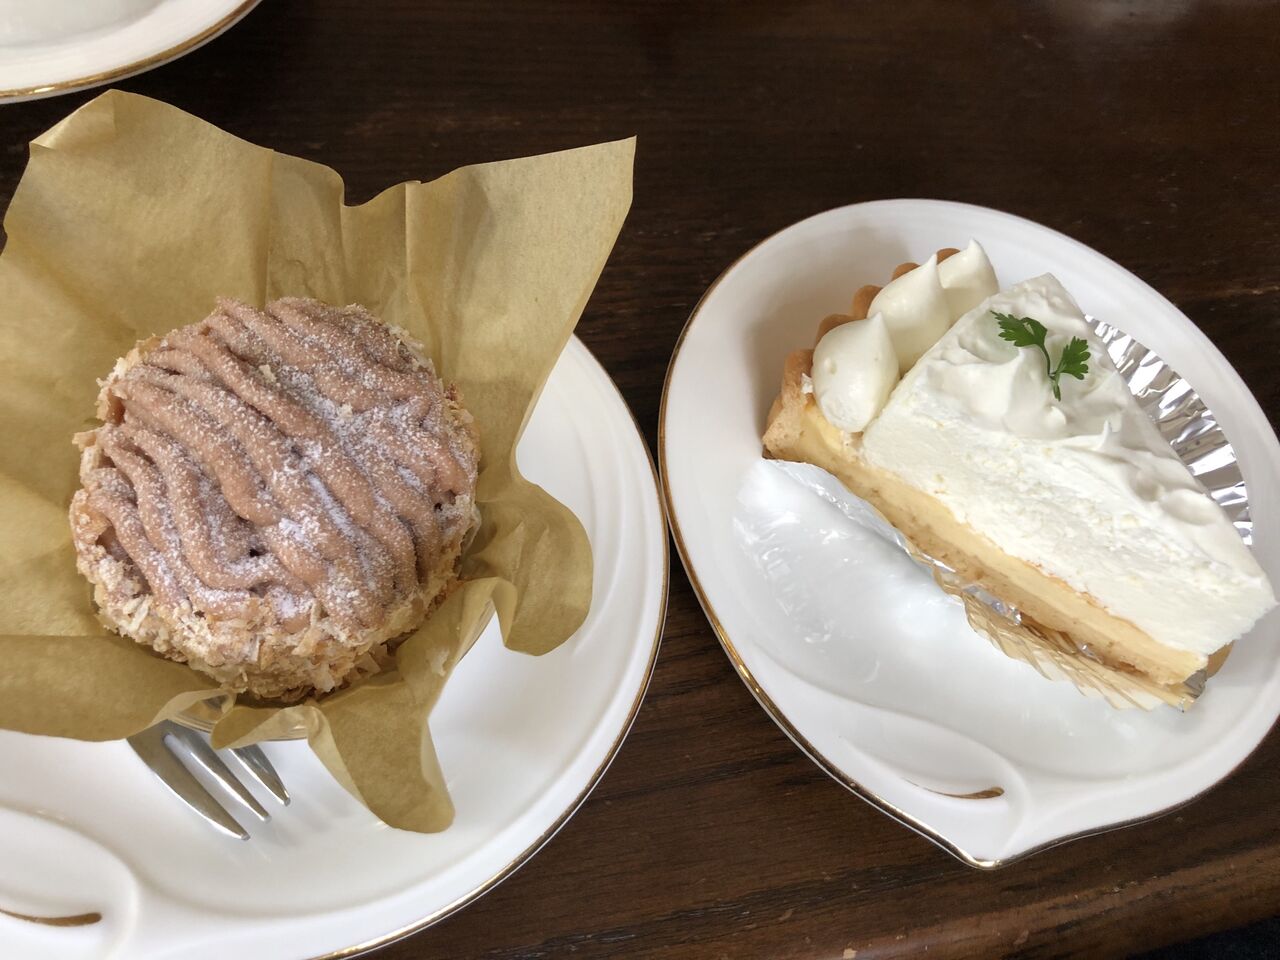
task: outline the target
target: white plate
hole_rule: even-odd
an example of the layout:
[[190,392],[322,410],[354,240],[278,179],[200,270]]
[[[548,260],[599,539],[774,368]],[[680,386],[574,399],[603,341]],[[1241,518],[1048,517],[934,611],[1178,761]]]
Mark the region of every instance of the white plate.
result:
[[847,310],[853,292],[864,283],[882,283],[897,264],[976,237],[984,245],[1003,284],[1053,271],[1087,312],[1132,333],[1193,383],[1233,443],[1250,492],[1256,556],[1277,584],[1280,576],[1280,445],[1249,390],[1205,336],[1168,301],[1120,266],[1064,235],[1011,215],[963,204],[923,200],[890,200],[843,207],[802,221],[766,240],[733,265],[707,292],[684,331],[669,371],[660,423],[660,455],[671,523],[689,575],[727,653],[761,704],[796,743],[836,780],[975,866],[994,866],[1058,842],[1152,816],[1194,798],[1229,774],[1263,738],[1280,712],[1280,658],[1275,611],[1241,641],[1194,710],[1117,711],[1004,657],[969,629],[962,614],[906,556],[857,525],[761,455],[761,431],[787,352],[808,345],[822,316]]
[[140,73],[183,56],[227,30],[255,7],[260,0],[0,0],[0,102],[35,99],[100,85]]
[[575,511],[593,543],[595,580],[592,608],[582,629],[556,651],[538,658],[507,651],[492,626],[457,667],[430,720],[457,813],[455,824],[441,834],[423,835],[388,829],[340,788],[301,742],[265,745],[295,800],[265,825],[248,820],[249,842],[224,839],[176,800],[122,742],[93,744],[0,733],[0,910],[49,918],[102,914],[99,922],[65,928],[33,924],[0,912],[0,958],[45,958],[312,958],[379,944],[438,920],[493,887],[539,849],[577,808],[610,763],[637,712],[656,656],[667,586],[666,532],[652,463],[628,409],[605,372],[576,339],[559,359],[518,450],[521,469]]

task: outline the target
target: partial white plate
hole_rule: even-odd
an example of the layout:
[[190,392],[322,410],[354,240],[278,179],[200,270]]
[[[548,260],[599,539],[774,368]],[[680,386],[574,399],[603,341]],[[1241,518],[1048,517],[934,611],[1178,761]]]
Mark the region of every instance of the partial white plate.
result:
[[[422,835],[388,829],[337,785],[301,741],[265,745],[295,799],[287,809],[264,797],[274,816],[269,824],[248,823],[253,838],[246,843],[222,837],[171,796],[123,742],[94,744],[0,733],[0,958],[237,958],[244,960],[343,956],[417,930],[459,909],[511,874],[541,847],[580,805],[610,763],[637,713],[657,651],[667,588],[666,533],[654,469],[630,412],[604,370],[575,338],[566,348],[541,397],[518,452],[521,470],[574,510],[591,538],[595,564],[594,598],[586,624],[566,644],[542,658],[507,651],[492,625],[458,666],[431,718],[432,732],[457,810],[456,822],[442,834]],[[17,920],[12,913],[55,919],[100,914],[98,922],[58,927]]]
[[788,352],[810,344],[819,319],[847,309],[853,292],[864,283],[882,283],[896,265],[975,237],[985,246],[1003,285],[1049,271],[1058,276],[1087,312],[1123,329],[1160,355],[1196,387],[1234,445],[1251,496],[1255,554],[1275,582],[1280,583],[1280,445],[1249,390],[1207,338],[1173,304],[1113,261],[1053,230],[995,210],[942,201],[888,200],[837,208],[789,227],[748,252],[712,285],[688,322],[669,369],[660,424],[660,458],[674,536],[698,595],[732,662],[765,709],[799,747],[836,780],[974,866],[993,867],[1064,840],[1147,818],[1188,802],[1225,777],[1257,746],[1280,714],[1280,615],[1273,612],[1242,640],[1193,710],[1118,711],[1003,656],[968,628],[962,612],[905,555],[851,521],[761,454],[761,431]]
[[149,70],[191,52],[231,27],[255,7],[260,0],[0,0],[0,102],[14,102],[51,96],[108,83]]

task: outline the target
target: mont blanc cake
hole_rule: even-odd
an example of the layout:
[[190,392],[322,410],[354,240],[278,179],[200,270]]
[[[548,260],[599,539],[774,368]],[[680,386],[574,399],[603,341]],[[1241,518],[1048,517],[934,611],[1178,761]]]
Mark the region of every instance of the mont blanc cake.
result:
[[333,689],[360,672],[376,670],[391,641],[416,628],[456,581],[463,543],[477,516],[474,501],[479,456],[476,432],[455,388],[442,383],[414,343],[358,306],[337,308],[310,299],[284,298],[258,309],[226,299],[204,320],[140,344],[119,362],[102,384],[97,411],[103,425],[80,435],[82,487],[71,500],[71,523],[79,570],[92,584],[101,619],[112,629],[202,671],[227,689],[285,701]]
[[825,319],[814,350],[794,352],[786,361],[781,394],[771,410],[763,442],[770,456],[822,466],[877,509],[922,550],[1020,611],[1031,623],[1066,636],[1080,654],[1164,688],[1179,685],[1206,668],[1212,655],[1243,635],[1276,603],[1271,584],[1223,511],[1202,488],[1141,409],[1068,291],[1049,273],[1000,290],[983,249],[973,242],[965,251],[944,250],[923,265],[905,264],[886,287],[859,290],[850,315]]

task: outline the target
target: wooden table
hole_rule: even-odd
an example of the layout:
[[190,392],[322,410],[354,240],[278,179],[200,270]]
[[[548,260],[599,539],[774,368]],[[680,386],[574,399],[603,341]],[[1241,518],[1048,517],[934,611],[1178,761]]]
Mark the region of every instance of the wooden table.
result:
[[[578,331],[619,383],[652,444],[665,368],[678,333],[702,291],[740,252],[788,223],[830,207],[871,198],[929,196],[976,202],[1021,214],[1077,237],[1134,270],[1191,315],[1236,366],[1273,419],[1280,413],[1280,74],[1276,60],[1280,7],[1178,0],[1148,6],[1111,0],[1059,4],[897,3],[456,3],[415,0],[269,0],[230,33],[185,59],[120,85],[186,108],[245,138],[337,167],[356,202],[401,179],[433,177],[468,162],[531,154],[638,133],[634,208]],[[591,799],[545,850],[502,886],[452,919],[375,954],[388,960],[422,957],[849,958],[904,956],[1110,957],[1280,913],[1280,736],[1274,734],[1229,781],[1172,817],[1045,852],[996,873],[975,872],[844,791],[801,755],[753,701],[722,653],[676,560],[665,639],[648,698],[627,743]],[[0,203],[7,203],[25,161],[25,143],[92,94],[0,108]]]

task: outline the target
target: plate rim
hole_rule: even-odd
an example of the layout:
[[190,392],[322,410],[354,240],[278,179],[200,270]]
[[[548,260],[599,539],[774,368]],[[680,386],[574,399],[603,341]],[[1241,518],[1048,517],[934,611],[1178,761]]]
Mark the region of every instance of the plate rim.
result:
[[[997,870],[1063,844],[1163,818],[1194,803],[1232,777],[1257,750],[1263,740],[1259,740],[1229,771],[1191,796],[1147,814],[1054,838],[1013,854],[996,858],[978,857],[849,776],[805,738],[761,686],[728,635],[698,577],[680,527],[668,480],[667,423],[669,394],[676,367],[687,338],[706,303],[719,286],[752,254],[779,236],[810,221],[842,211],[870,205],[925,203],[967,208],[997,214],[1051,233],[1059,239],[1081,247],[1130,275],[1168,303],[1168,299],[1127,268],[1092,247],[1056,229],[1017,214],[983,205],[929,197],[903,197],[866,200],[821,210],[771,232],[731,261],[699,297],[675,342],[662,387],[658,426],[658,461],[665,512],[675,545],[688,579],[717,640],[742,681],[771,720],[820,769],[840,785],[887,816],[919,834],[969,866],[986,871]],[[1261,405],[1229,361],[1226,367],[1255,406]],[[1207,335],[1191,321],[1193,331],[1210,344]]]
[[216,21],[185,40],[141,59],[84,76],[32,86],[0,90],[0,104],[46,98],[90,88],[131,77],[177,59],[207,43],[229,29],[261,3],[261,0],[245,0]]

